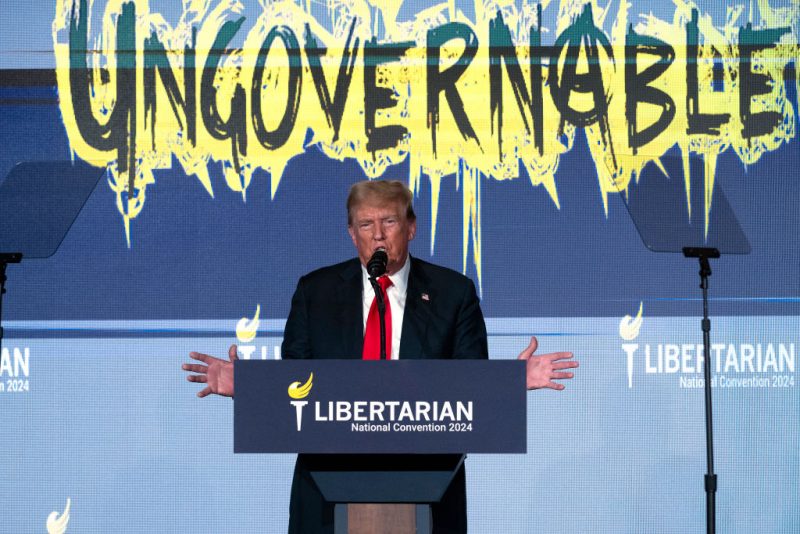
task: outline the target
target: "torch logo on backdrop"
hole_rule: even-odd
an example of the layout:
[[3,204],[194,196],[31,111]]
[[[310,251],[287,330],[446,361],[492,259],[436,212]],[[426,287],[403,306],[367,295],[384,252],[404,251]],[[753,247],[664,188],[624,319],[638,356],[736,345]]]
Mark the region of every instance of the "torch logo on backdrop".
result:
[[296,414],[296,426],[298,433],[302,428],[302,421],[303,409],[308,403],[308,401],[304,400],[309,394],[313,385],[313,371],[307,381],[303,384],[299,381],[292,382],[288,388],[288,394],[291,399],[295,399],[289,402],[295,408]]
[[252,318],[247,316],[242,317],[236,322],[235,333],[238,345],[238,351],[242,358],[247,360],[252,359],[259,359],[263,360],[272,359],[276,360],[281,359],[280,348],[279,344],[266,341],[260,345],[256,345],[255,342],[261,324],[260,313],[260,304],[257,304],[254,316]]
[[70,498],[67,498],[66,506],[63,512],[59,515],[57,511],[52,511],[48,516],[46,523],[47,533],[50,534],[65,534],[66,532],[70,517],[70,512],[71,502]]
[[238,341],[242,343],[251,343],[256,337],[260,322],[260,304],[258,304],[253,318],[245,317],[240,318],[236,326],[236,336]]
[[[796,383],[796,351],[794,342],[754,339],[736,343],[726,342],[714,342],[710,346],[711,388],[794,388]],[[677,378],[677,385],[683,389],[703,388],[705,384],[703,375],[705,350],[702,344],[662,341],[657,343],[637,342],[643,322],[643,302],[635,318],[627,314],[619,323],[619,335],[623,342],[621,347],[626,356],[628,389],[633,388],[633,378],[636,370],[645,375],[651,375]],[[653,327],[651,319],[651,332],[660,330]],[[675,318],[662,318],[663,321],[676,320]]]
[[[643,302],[640,302],[639,310],[635,318],[629,315],[625,315],[620,322],[619,327],[619,335],[625,341],[633,341],[638,337],[643,321],[642,312],[643,314]],[[633,388],[633,355],[638,345],[630,343],[624,343],[622,346],[627,356],[627,368],[628,388]]]

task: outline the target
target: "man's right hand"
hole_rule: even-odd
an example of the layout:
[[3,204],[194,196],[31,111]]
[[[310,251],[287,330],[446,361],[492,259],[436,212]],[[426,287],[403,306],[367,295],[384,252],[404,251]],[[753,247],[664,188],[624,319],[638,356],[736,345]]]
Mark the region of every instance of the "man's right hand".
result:
[[239,359],[237,353],[237,347],[234,343],[228,350],[229,362],[209,355],[190,351],[189,357],[207,364],[183,364],[181,369],[195,374],[187,375],[187,381],[207,384],[205,388],[197,393],[197,397],[204,397],[212,393],[229,397],[234,396],[234,379],[233,362]]

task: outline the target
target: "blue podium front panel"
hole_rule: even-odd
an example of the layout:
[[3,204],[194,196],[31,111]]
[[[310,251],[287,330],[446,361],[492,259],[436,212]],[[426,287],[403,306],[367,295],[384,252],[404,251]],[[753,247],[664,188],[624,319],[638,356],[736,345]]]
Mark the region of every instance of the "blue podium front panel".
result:
[[321,361],[237,361],[235,367],[234,452],[272,453],[526,453],[526,396],[524,363],[515,361],[415,360],[395,361],[325,360]]

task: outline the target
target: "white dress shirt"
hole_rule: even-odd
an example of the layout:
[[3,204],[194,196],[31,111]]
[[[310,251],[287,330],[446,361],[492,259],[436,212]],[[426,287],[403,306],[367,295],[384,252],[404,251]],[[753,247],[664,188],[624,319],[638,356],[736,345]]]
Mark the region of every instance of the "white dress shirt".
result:
[[[410,268],[410,256],[407,256],[406,261],[401,269],[389,277],[393,284],[386,291],[391,311],[391,360],[399,360],[399,353],[404,312]],[[372,303],[375,298],[374,290],[369,280],[369,276],[364,265],[362,263],[362,308],[363,332],[366,331],[367,320]]]

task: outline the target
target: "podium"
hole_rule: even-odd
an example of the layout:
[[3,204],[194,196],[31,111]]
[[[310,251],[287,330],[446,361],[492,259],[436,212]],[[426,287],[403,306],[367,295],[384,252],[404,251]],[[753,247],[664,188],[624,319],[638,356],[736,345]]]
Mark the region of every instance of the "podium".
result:
[[526,408],[525,363],[520,361],[454,360],[404,360],[400,361],[310,360],[272,361],[240,360],[235,363],[234,446],[235,453],[298,453],[325,501],[335,503],[335,530],[336,534],[370,532],[431,533],[431,506],[442,498],[468,453],[526,453]]

